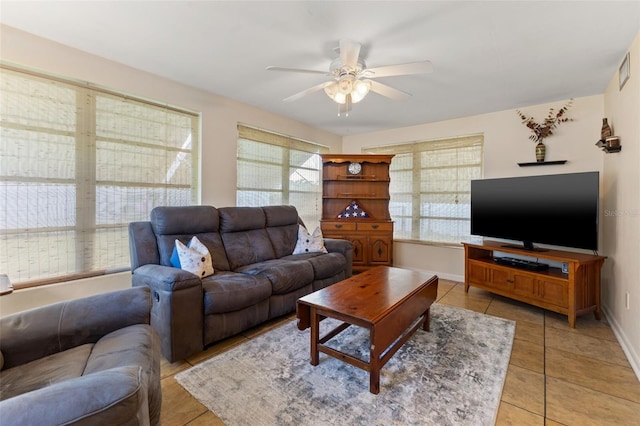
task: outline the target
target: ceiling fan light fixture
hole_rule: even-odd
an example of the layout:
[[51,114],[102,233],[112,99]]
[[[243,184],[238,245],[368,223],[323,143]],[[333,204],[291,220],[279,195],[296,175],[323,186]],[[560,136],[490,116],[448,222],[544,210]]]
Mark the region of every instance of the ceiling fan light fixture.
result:
[[350,95],[351,103],[358,103],[369,93],[371,86],[371,82],[368,80],[359,80],[348,77],[337,81],[336,82],[325,87],[324,90],[328,97],[338,104],[344,104],[347,100],[347,96]]
[[341,85],[339,81],[325,87],[324,90],[327,96],[335,102],[339,104],[344,104],[346,101],[346,97],[350,92],[344,90],[345,86]]
[[347,98],[347,94],[344,94],[340,92],[338,92],[333,98],[334,101],[339,104],[343,104],[345,103]]
[[353,89],[354,86],[351,77],[346,77],[348,78],[343,78],[338,81],[338,91],[342,94],[346,95],[351,93]]
[[364,80],[356,80],[353,85],[353,89],[351,93],[351,99],[352,103],[357,103],[361,101],[370,91],[371,85],[370,81]]

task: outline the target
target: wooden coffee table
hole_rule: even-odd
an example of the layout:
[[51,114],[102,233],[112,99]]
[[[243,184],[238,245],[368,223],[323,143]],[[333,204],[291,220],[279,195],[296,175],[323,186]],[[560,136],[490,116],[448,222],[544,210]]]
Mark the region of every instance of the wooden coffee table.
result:
[[[380,370],[403,344],[421,327],[425,330],[429,331],[429,312],[431,304],[436,300],[438,281],[438,277],[410,270],[393,267],[379,266],[298,299],[297,304],[298,329],[303,330],[311,326],[311,365],[319,365],[319,351],[341,360],[370,373],[370,393],[379,394]],[[324,345],[351,325],[356,325],[369,330],[370,338],[370,357],[368,362]],[[344,322],[324,336],[320,336],[319,325],[320,321],[328,316]]]

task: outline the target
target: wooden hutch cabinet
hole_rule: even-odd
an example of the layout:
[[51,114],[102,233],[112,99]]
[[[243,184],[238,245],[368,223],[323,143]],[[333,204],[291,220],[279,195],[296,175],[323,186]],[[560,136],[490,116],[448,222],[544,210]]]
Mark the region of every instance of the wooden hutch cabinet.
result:
[[390,182],[389,169],[393,155],[379,155],[323,154],[322,158],[323,164],[323,206],[321,228],[324,237],[350,240],[353,244],[353,272],[360,272],[378,265],[393,265],[393,224],[389,211],[389,186]]

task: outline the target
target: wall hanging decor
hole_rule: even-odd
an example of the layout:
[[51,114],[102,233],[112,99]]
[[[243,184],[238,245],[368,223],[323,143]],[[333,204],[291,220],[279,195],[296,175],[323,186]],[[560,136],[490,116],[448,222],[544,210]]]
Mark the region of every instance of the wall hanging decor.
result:
[[627,81],[630,77],[630,56],[629,52],[627,52],[619,68],[619,90],[621,90]]
[[566,117],[566,112],[572,104],[573,98],[568,101],[568,103],[556,112],[554,108],[550,108],[547,116],[542,123],[536,122],[534,118],[530,116],[526,116],[522,111],[516,109],[516,112],[521,119],[523,124],[530,129],[532,134],[528,138],[536,143],[535,150],[536,162],[544,162],[546,154],[546,147],[543,142],[544,139],[552,135],[555,128],[562,123],[573,120],[572,118]]
[[606,153],[621,152],[620,137],[614,135],[611,127],[608,123],[607,118],[603,118],[603,122],[601,132],[601,137],[595,145],[600,148]]

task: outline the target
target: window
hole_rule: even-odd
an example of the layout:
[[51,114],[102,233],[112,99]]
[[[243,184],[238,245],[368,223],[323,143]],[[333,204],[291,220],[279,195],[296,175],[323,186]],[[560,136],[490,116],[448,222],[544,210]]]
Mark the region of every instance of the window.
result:
[[157,205],[192,205],[197,198],[196,165],[199,119],[195,114],[101,90],[90,86],[2,66],[0,78],[0,273],[7,273],[17,287],[60,281],[125,269],[129,266],[128,222],[149,219],[150,210]]
[[483,135],[469,136],[380,147],[365,148],[362,152],[395,154],[390,167],[390,211],[394,224],[394,238],[401,240],[423,241],[432,243],[457,244],[470,237],[470,181],[482,177],[482,157]]
[[319,224],[322,209],[321,202],[322,193],[321,176],[322,161],[319,153],[329,153],[327,147],[312,143],[238,124],[237,173],[237,206],[294,205],[306,226],[312,230]]

